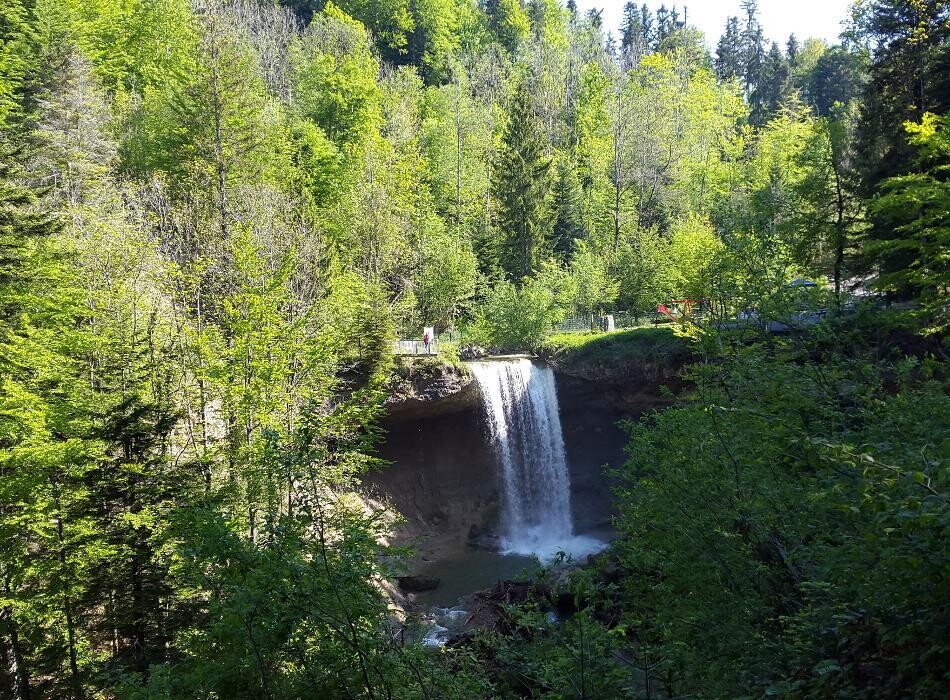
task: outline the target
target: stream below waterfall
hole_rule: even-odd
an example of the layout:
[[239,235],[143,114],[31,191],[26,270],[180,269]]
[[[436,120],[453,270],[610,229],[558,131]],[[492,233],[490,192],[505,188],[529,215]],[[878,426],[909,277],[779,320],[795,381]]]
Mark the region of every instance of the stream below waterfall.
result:
[[427,609],[425,633],[420,641],[427,646],[441,646],[464,628],[475,600],[469,596],[477,591],[491,588],[501,581],[533,578],[541,564],[550,564],[562,551],[568,560],[583,562],[587,556],[602,550],[611,536],[607,532],[576,534],[572,512],[570,475],[554,374],[551,368],[523,357],[469,363],[480,393],[481,417],[499,478],[500,511],[498,525],[498,551],[486,551],[467,547],[441,552],[437,558],[416,560],[413,570],[418,575],[439,579],[436,589],[413,594],[413,603]]
[[526,357],[504,357],[466,363],[473,381],[440,408],[437,404],[415,414],[406,412],[384,424],[387,436],[379,454],[391,466],[366,476],[364,486],[405,518],[397,529],[395,543],[415,549],[402,574],[439,580],[434,590],[409,592],[409,602],[418,607],[452,609],[473,594],[537,571],[539,564],[551,564],[561,551],[573,562],[586,563],[588,556],[604,549],[613,536],[611,483],[604,466],[622,464],[626,435],[620,423],[630,417],[606,396],[602,386],[566,375],[558,375],[545,363]]

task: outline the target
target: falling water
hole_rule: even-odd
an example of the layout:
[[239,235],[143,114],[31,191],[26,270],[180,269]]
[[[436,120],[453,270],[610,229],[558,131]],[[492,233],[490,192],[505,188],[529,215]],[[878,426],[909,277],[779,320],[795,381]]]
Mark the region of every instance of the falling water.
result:
[[482,392],[484,413],[496,456],[500,464],[503,483],[502,505],[503,548],[506,553],[538,556],[549,560],[560,550],[577,557],[602,548],[600,541],[573,535],[570,499],[570,485],[553,372],[550,368],[538,366],[526,359],[472,363],[471,368]]

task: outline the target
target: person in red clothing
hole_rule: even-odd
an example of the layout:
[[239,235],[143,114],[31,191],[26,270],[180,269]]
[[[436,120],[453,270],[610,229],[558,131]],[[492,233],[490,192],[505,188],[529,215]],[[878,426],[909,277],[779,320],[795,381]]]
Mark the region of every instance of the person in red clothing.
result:
[[425,331],[423,339],[426,354],[430,354],[430,345],[431,339],[429,333]]

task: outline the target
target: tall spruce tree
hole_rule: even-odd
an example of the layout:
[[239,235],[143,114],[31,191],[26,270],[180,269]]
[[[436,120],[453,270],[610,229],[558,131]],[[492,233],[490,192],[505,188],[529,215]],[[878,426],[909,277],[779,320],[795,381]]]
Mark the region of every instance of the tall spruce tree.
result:
[[555,214],[552,235],[552,250],[562,262],[570,259],[577,241],[585,237],[583,203],[583,192],[578,176],[576,163],[567,158],[563,158],[558,162],[557,173],[553,188],[553,195]]
[[628,69],[637,64],[642,56],[646,53],[648,48],[642,14],[636,4],[628,1],[624,7],[623,20],[621,27],[621,55],[624,67]]
[[801,48],[798,40],[794,33],[789,36],[786,46],[786,58],[792,70],[796,69],[799,63]]
[[[912,171],[918,158],[910,142],[904,124],[908,122],[922,123],[925,113],[943,114],[950,110],[950,4],[942,0],[876,0],[857,29],[872,48],[870,79],[866,87],[859,139],[860,166],[863,173],[862,193],[869,198],[878,191],[883,181]],[[874,245],[875,253],[867,258],[867,266],[899,281],[890,288],[898,296],[915,295],[914,290],[901,284],[905,278],[895,274],[912,263],[914,254],[898,245]],[[896,243],[906,236],[893,227],[884,209],[877,207],[871,209],[869,237],[875,241]]]
[[646,47],[651,48],[655,46],[656,40],[656,28],[654,15],[648,4],[644,3],[640,6],[641,19],[641,23],[645,45]]
[[58,227],[56,219],[44,209],[36,206],[37,192],[21,183],[23,149],[0,141],[0,372],[4,378],[0,400],[4,417],[0,442],[0,595],[3,601],[0,609],[0,695],[18,700],[31,698],[31,677],[36,671],[28,659],[33,647],[30,637],[30,626],[22,596],[29,544],[23,536],[23,524],[32,522],[25,506],[36,486],[39,470],[37,464],[20,459],[24,446],[38,431],[31,427],[45,420],[45,416],[36,396],[29,389],[18,384],[18,380],[36,369],[21,361],[31,355],[19,352],[27,327],[22,310],[31,304],[30,279],[39,272],[33,252],[37,241],[54,233]]
[[762,113],[761,119],[766,120],[778,112],[781,105],[791,91],[791,73],[789,65],[777,42],[773,42],[765,59],[759,88]]
[[715,63],[717,74],[720,80],[729,80],[740,76],[744,77],[743,59],[741,48],[741,35],[739,27],[739,18],[730,16],[727,21],[725,30],[717,45]]
[[860,52],[853,51],[841,46],[835,46],[822,53],[813,69],[804,77],[802,88],[803,97],[816,111],[821,116],[830,116],[833,112],[836,104],[848,105],[859,98],[866,82],[866,57]]
[[743,0],[742,7],[745,14],[743,27],[740,37],[743,77],[746,93],[750,106],[750,119],[753,124],[761,126],[767,118],[767,113],[763,104],[762,83],[765,58],[764,39],[764,32],[759,20],[759,13],[757,0]]
[[668,9],[664,3],[656,10],[656,29],[654,41],[654,49],[659,50],[663,42],[673,31],[673,10]]
[[548,202],[551,160],[545,153],[545,144],[542,129],[534,112],[526,81],[519,80],[511,100],[507,124],[503,134],[501,147],[494,170],[493,190],[498,206],[498,222],[501,230],[502,266],[510,278],[516,282],[535,271],[549,243],[550,219]]

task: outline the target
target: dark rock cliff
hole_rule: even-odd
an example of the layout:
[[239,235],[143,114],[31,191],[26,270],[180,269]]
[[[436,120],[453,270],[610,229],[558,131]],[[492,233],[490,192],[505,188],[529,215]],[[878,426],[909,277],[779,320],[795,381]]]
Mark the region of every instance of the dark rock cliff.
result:
[[[500,476],[484,422],[478,385],[464,366],[429,365],[406,371],[387,403],[390,415],[382,424],[387,436],[379,452],[391,465],[364,478],[366,489],[387,501],[406,519],[401,531],[403,541],[423,536],[432,550],[465,546],[471,532],[491,533],[497,528],[500,502]],[[683,362],[678,358],[628,360],[620,363],[564,356],[548,358],[556,373],[559,409],[571,479],[572,511],[578,533],[608,526],[612,515],[612,496],[608,468],[622,465],[627,438],[622,423],[639,418],[644,412],[669,404],[683,382],[678,378]]]
[[636,418],[648,411],[670,405],[683,386],[682,371],[683,361],[629,360],[622,363],[613,363],[602,361],[576,361],[552,358],[550,363],[561,380],[572,379],[594,386],[599,394],[599,400],[611,404],[631,418]]
[[397,422],[449,414],[473,409],[478,404],[478,391],[471,374],[464,365],[444,364],[435,359],[426,358],[422,360],[411,360],[399,367],[386,403],[389,421]]

